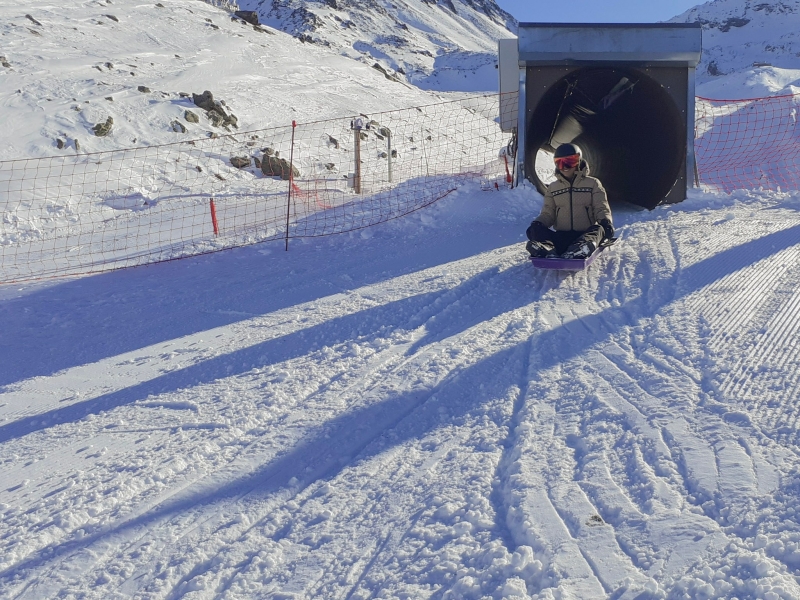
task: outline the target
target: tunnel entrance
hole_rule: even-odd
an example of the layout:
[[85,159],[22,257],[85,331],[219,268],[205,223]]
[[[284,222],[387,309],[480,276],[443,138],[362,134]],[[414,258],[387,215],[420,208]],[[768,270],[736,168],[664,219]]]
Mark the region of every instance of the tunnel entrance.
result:
[[[528,179],[543,193],[550,178],[555,177],[551,154],[560,143],[572,142],[580,146],[594,176],[602,181],[611,202],[626,202],[652,209],[659,204],[679,202],[685,199],[694,171],[694,72],[701,55],[702,29],[699,24],[575,24],[520,23],[516,48],[510,43],[500,44],[501,92],[519,89],[519,102],[515,128],[518,138],[517,175]],[[500,121],[506,128],[514,120],[505,118]],[[503,62],[503,55],[513,58]]]
[[[607,191],[611,202],[628,202],[652,209],[663,201],[685,174],[686,150],[685,120],[668,89],[643,70],[623,67],[594,67],[567,69],[562,67],[550,76],[559,77],[544,92],[532,112],[526,137],[527,174],[542,193],[553,176],[552,152],[561,143],[572,142],[580,147],[593,175],[600,179]],[[536,80],[541,83],[543,74],[540,69]]]

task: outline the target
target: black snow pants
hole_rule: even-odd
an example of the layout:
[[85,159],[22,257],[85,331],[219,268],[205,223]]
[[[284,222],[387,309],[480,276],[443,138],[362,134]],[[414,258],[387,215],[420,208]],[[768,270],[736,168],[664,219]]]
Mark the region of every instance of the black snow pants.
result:
[[557,253],[562,254],[573,243],[580,239],[582,241],[592,241],[596,249],[604,239],[604,229],[599,225],[595,225],[584,231],[554,231],[546,227],[539,222],[533,221],[526,231],[526,234],[529,240],[541,242],[549,242],[553,244]]

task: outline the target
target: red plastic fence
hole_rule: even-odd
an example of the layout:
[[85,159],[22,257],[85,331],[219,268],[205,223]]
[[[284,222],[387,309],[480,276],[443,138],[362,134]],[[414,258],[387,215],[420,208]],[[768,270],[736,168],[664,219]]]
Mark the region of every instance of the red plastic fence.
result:
[[469,180],[488,187],[507,180],[507,164],[502,155],[511,137],[498,126],[499,98],[494,94],[373,115],[303,124],[156,146],[100,153],[0,162],[0,283],[88,273],[185,257],[268,240],[323,236],[371,226],[409,213],[435,202]]
[[705,189],[728,192],[737,189],[761,189],[775,191],[795,191],[800,189],[800,127],[797,122],[800,117],[800,95],[785,95],[776,97],[735,100],[696,99],[695,136],[695,153],[700,184]]

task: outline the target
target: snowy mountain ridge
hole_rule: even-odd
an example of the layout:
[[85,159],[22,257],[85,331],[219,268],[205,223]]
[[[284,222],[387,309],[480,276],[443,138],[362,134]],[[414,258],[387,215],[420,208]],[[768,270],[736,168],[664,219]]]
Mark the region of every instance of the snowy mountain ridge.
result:
[[495,59],[498,38],[512,37],[517,24],[513,17],[498,7],[494,0],[239,0],[240,7],[258,12],[260,20],[303,41],[328,47],[346,56],[372,64],[377,63],[390,72],[422,88],[440,90],[443,83],[451,90],[475,90],[475,75],[479,77],[484,89],[494,89],[496,85]]
[[670,20],[676,23],[700,22],[703,26],[703,56],[697,70],[698,93],[706,97],[719,98],[756,97],[800,92],[800,0],[761,1],[741,0],[714,0],[693,8]]

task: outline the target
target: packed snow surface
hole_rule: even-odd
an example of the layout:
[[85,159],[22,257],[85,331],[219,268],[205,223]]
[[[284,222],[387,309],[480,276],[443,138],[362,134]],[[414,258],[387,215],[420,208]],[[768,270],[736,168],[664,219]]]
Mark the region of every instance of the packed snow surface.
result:
[[1,287],[0,394],[0,595],[4,598],[424,598],[712,598],[798,598],[800,551],[797,342],[800,325],[800,196],[741,192],[731,197],[694,192],[687,202],[648,213],[617,206],[615,217],[623,240],[579,274],[535,271],[525,258],[521,233],[542,202],[528,186],[500,192],[461,191],[414,215],[357,233],[283,245],[269,244],[85,278]]

